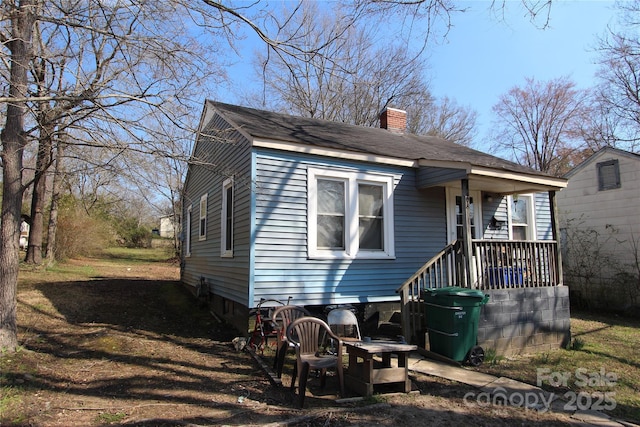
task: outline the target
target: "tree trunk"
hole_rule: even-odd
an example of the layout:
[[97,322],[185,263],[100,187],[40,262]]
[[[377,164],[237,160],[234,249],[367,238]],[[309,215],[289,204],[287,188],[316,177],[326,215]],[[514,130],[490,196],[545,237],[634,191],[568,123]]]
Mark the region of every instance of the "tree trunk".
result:
[[46,255],[46,260],[49,265],[55,261],[55,249],[57,228],[58,210],[60,196],[60,192],[62,181],[61,176],[62,160],[64,152],[64,145],[65,141],[59,140],[57,145],[52,190],[52,195],[48,228]]
[[26,111],[26,102],[22,100],[27,96],[27,68],[30,62],[30,46],[35,18],[36,0],[21,0],[16,4],[3,4],[6,9],[13,8],[12,31],[12,39],[7,45],[10,51],[9,95],[16,100],[7,104],[5,125],[2,132],[3,190],[0,231],[0,350],[15,351],[17,344],[17,304],[16,299],[19,264],[19,249],[20,217],[23,191],[22,174],[23,151],[26,144],[24,132],[24,119]]
[[51,155],[53,127],[45,125],[40,127],[40,138],[36,163],[36,170],[34,179],[31,212],[31,224],[28,247],[26,258],[26,263],[38,264],[42,264],[42,251],[44,228],[44,211],[46,192],[46,173],[50,166],[51,162]]

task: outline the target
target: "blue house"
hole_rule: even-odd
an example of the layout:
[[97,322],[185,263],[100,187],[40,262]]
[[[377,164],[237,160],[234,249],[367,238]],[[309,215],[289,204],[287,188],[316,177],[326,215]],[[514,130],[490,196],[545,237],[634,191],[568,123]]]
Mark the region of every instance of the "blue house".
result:
[[562,283],[554,213],[555,192],[566,186],[566,181],[439,138],[405,134],[406,112],[388,107],[381,113],[379,129],[280,114],[207,100],[204,107],[184,187],[183,200],[183,238],[181,279],[186,286],[208,297],[212,310],[243,331],[247,328],[249,311],[263,298],[276,298],[312,308],[336,304],[352,304],[359,307],[363,322],[372,319],[384,323],[394,311],[402,312],[404,334],[413,341],[424,341],[422,288],[455,285],[481,289],[492,295],[489,304],[483,308],[478,339],[502,354],[557,345],[567,338],[569,327],[568,293]]

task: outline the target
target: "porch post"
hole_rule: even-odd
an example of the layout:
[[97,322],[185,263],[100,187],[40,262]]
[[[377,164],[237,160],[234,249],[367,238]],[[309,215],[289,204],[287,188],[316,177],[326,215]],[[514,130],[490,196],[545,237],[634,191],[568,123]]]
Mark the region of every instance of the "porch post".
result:
[[556,191],[549,191],[550,212],[551,216],[552,234],[553,238],[556,242],[556,263],[558,278],[558,285],[563,285],[563,269],[562,262],[561,245],[561,241],[558,210],[556,198]]
[[471,263],[472,245],[470,205],[469,184],[469,179],[462,179],[461,182],[462,210],[463,240],[462,245],[464,262],[463,260],[464,275],[466,282],[466,287],[471,288],[472,284],[471,279]]

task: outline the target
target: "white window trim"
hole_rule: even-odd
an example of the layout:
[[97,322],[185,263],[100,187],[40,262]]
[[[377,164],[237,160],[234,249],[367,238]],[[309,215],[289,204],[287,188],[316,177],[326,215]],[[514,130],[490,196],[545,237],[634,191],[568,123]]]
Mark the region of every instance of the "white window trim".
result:
[[[233,257],[233,247],[234,235],[233,224],[235,217],[234,207],[235,189],[233,186],[234,182],[232,178],[228,178],[224,180],[222,187],[222,197],[221,220],[221,255],[219,256],[229,258]],[[231,233],[231,250],[226,250],[227,242],[226,238],[227,234],[227,221],[226,215],[227,209],[229,202],[231,205],[232,226]],[[230,202],[227,197],[227,190],[231,187],[232,189],[232,199]]]
[[185,227],[185,237],[184,241],[185,249],[185,257],[191,257],[191,247],[192,217],[191,218],[192,212],[192,205],[187,206],[187,215]]
[[[316,168],[309,168],[307,185],[308,203],[307,224],[308,258],[313,259],[395,259],[393,191],[394,180],[393,176],[356,172],[339,171]],[[317,248],[317,179],[333,179],[345,182],[345,250],[323,250]],[[359,250],[358,219],[358,184],[368,184],[381,185],[383,189],[383,235],[384,249],[380,251],[364,250]]]
[[[528,210],[527,214],[530,222],[527,226],[527,231],[526,240],[537,240],[536,238],[537,234],[536,225],[535,206],[536,200],[535,194],[529,193],[531,194],[518,194],[517,197],[525,197],[529,199]],[[513,195],[508,195],[507,201],[508,221],[509,226],[508,229],[508,236],[509,240],[513,240],[513,226],[518,226],[523,224],[515,223],[513,222],[512,211]]]
[[[199,211],[199,220],[198,224],[199,236],[199,242],[207,239],[208,217],[207,213],[208,209],[208,204],[207,199],[209,195],[205,194],[200,198]],[[203,218],[204,220],[204,231],[203,228]],[[204,203],[204,211],[202,208]]]

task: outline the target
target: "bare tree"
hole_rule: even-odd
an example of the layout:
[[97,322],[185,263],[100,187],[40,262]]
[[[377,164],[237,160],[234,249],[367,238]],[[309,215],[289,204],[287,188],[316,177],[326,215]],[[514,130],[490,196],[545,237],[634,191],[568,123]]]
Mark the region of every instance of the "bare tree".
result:
[[[187,99],[194,96],[198,81],[210,76],[219,69],[215,63],[206,60],[200,43],[180,35],[189,32],[184,20],[177,20],[167,24],[161,20],[181,12],[175,6],[161,4],[135,5],[116,3],[107,7],[100,2],[64,2],[45,2],[46,13],[36,25],[32,74],[34,89],[33,113],[35,124],[33,132],[39,143],[31,207],[31,227],[26,262],[41,263],[47,183],[46,174],[53,161],[53,143],[56,132],[65,131],[59,124],[69,122],[76,131],[86,126],[85,116],[104,123],[114,123],[116,128],[130,128],[151,112],[142,108],[129,108],[130,104],[142,102],[151,103],[174,121],[173,112],[160,104],[162,98]],[[111,138],[120,137],[102,125]],[[131,138],[126,136],[119,143],[131,143]],[[136,141],[140,149],[144,149],[145,142]],[[88,136],[92,143],[97,143],[96,138]],[[110,141],[106,147],[115,145]]]
[[[16,324],[16,293],[19,262],[18,251],[20,208],[25,187],[22,182],[23,153],[28,141],[40,138],[52,130],[69,133],[69,143],[86,147],[105,148],[111,153],[130,151],[149,154],[167,154],[153,145],[149,146],[143,119],[153,112],[161,112],[164,120],[184,128],[190,126],[163,106],[168,98],[185,106],[192,106],[193,98],[179,89],[194,89],[208,77],[217,74],[206,59],[216,56],[216,46],[223,45],[216,36],[223,36],[231,47],[242,27],[249,28],[269,47],[272,54],[282,57],[295,58],[319,52],[322,47],[305,45],[305,34],[287,29],[295,22],[293,18],[300,8],[295,6],[288,16],[269,8],[268,3],[254,2],[232,6],[215,0],[155,2],[146,0],[135,2],[48,0],[6,0],[0,10],[0,74],[6,77],[0,102],[5,105],[5,125],[1,133],[3,181],[2,222],[0,229],[0,349],[15,350],[17,345]],[[414,20],[438,17],[446,20],[454,9],[450,0],[427,0],[414,2],[357,0],[350,3],[351,9],[342,28],[346,29],[362,17],[382,12],[394,13],[408,24],[404,28],[413,28]],[[46,72],[38,89],[46,88],[50,94],[33,92],[28,71],[38,62],[37,53],[45,57]],[[195,55],[199,30],[208,33],[210,44]],[[34,118],[50,109],[56,112],[40,122]],[[33,36],[36,22],[39,30],[36,46],[48,49],[34,49]],[[59,40],[60,44],[42,45],[39,40]],[[51,164],[52,158],[42,158],[41,166]],[[56,53],[62,53],[62,62],[55,62]],[[56,80],[62,84],[48,84]]]
[[1,155],[3,175],[3,188],[0,229],[0,349],[14,350],[17,345],[16,297],[19,262],[19,230],[22,196],[24,189],[22,183],[22,154],[27,142],[25,137],[24,126],[27,109],[26,97],[28,92],[28,71],[31,60],[31,42],[38,4],[36,0],[3,1],[1,12],[4,26],[0,32],[0,41],[11,57],[8,73],[8,96],[14,101],[7,104],[6,111],[5,125],[1,133],[2,145]]
[[637,151],[640,143],[640,63],[638,59],[640,55],[640,0],[635,0],[626,2],[618,2],[620,30],[609,29],[608,33],[599,40],[600,67],[597,75],[600,81],[596,94],[602,119],[599,126],[594,127],[594,134],[602,138],[602,144],[614,146],[632,151]]
[[578,130],[578,136],[585,142],[588,153],[593,153],[606,146],[625,148],[633,148],[633,141],[637,141],[640,131],[640,127],[636,129],[627,125],[627,123],[614,109],[611,103],[602,96],[605,92],[604,86],[600,86],[590,91],[586,108],[584,109]]
[[471,146],[476,135],[477,112],[469,107],[465,107],[457,104],[456,101],[446,96],[439,99],[432,99],[426,94],[420,97],[428,102],[422,102],[419,98],[407,108],[408,116],[408,131],[417,134],[436,136],[467,146]]
[[[215,58],[216,44],[212,41],[206,50],[195,40],[197,29],[189,10],[176,3],[162,2],[113,3],[94,0],[84,2],[32,0],[23,0],[3,3],[0,18],[0,36],[4,69],[0,72],[7,77],[8,91],[0,99],[6,106],[6,121],[2,135],[3,196],[0,241],[0,347],[12,350],[16,348],[16,290],[18,270],[18,230],[22,197],[25,187],[22,182],[22,155],[29,140],[41,141],[35,180],[42,184],[33,192],[39,196],[36,205],[38,221],[32,236],[39,239],[31,248],[40,248],[42,241],[45,173],[52,161],[54,134],[68,130],[74,144],[118,150],[152,151],[141,123],[152,111],[163,116],[164,120],[183,127],[191,125],[169,109],[163,108],[167,98],[183,105],[191,105],[200,84],[214,75],[224,75],[208,58]],[[200,22],[209,23],[207,15]],[[213,33],[212,25],[207,31]]]
[[386,105],[399,106],[409,95],[426,92],[426,86],[420,78],[420,60],[410,55],[406,49],[390,42],[378,44],[371,30],[361,30],[354,25],[344,28],[340,24],[346,21],[346,11],[337,6],[328,12],[315,3],[308,3],[298,16],[294,30],[300,28],[305,36],[303,44],[322,47],[318,52],[303,53],[292,59],[274,55],[269,51],[257,57],[257,71],[262,77],[264,88],[261,104],[269,108],[298,115],[373,127],[377,122],[379,113]]
[[492,136],[496,149],[508,151],[518,163],[559,176],[565,172],[566,162],[560,156],[569,152],[568,148],[580,148],[580,143],[576,138],[579,121],[585,107],[585,93],[575,88],[575,84],[567,78],[563,77],[545,82],[537,82],[532,78],[527,78],[524,87],[514,87],[500,97],[499,102],[492,108],[496,118],[494,125],[496,130]]
[[[21,201],[25,188],[22,182],[22,156],[28,141],[48,138],[54,132],[67,132],[70,137],[67,142],[76,146],[105,149],[115,158],[120,153],[128,151],[156,155],[173,155],[151,143],[144,119],[153,114],[183,129],[192,128],[193,114],[184,115],[184,110],[163,107],[178,104],[189,109],[203,91],[198,86],[225,74],[209,59],[219,57],[216,35],[226,36],[231,43],[238,24],[249,26],[275,51],[311,51],[313,47],[296,48],[295,39],[287,41],[268,37],[254,22],[242,14],[248,10],[260,19],[260,12],[241,6],[235,9],[214,1],[192,2],[108,2],[93,0],[78,2],[67,0],[17,0],[4,2],[0,14],[0,40],[2,44],[0,71],[8,83],[0,102],[6,105],[6,116],[2,134],[3,197],[0,236],[0,348],[16,349],[16,290],[19,264],[18,248]],[[52,161],[52,147],[43,147],[38,173],[41,178]],[[261,16],[264,24],[273,14]],[[210,41],[205,48],[202,40]],[[204,31],[209,37],[199,37]]]
[[49,218],[47,230],[47,245],[45,253],[47,262],[50,266],[55,260],[55,255],[58,221],[59,203],[62,191],[62,163],[64,159],[64,148],[66,144],[66,134],[63,132],[56,146],[56,151],[54,165],[54,170],[52,182],[52,192],[49,210]]

